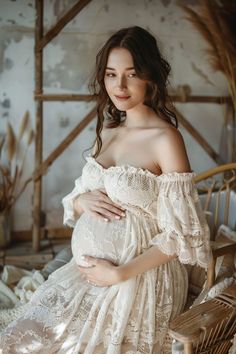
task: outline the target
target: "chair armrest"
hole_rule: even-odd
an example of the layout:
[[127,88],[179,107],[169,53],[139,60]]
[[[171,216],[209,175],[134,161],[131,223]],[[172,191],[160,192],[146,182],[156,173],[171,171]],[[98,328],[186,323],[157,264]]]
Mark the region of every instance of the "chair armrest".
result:
[[[207,346],[207,335],[211,336],[210,344],[213,340],[216,334],[222,336],[222,332],[224,332],[224,340],[231,338],[234,334],[232,330],[236,325],[236,283],[228,288],[221,294],[215,298],[207,301],[206,302],[195,306],[183,313],[179,315],[173,320],[171,322],[169,328],[169,335],[174,339],[179,341],[185,345],[191,343],[203,342],[206,341]],[[229,331],[226,327],[229,326]]]
[[236,243],[234,244],[229,244],[229,245],[218,248],[212,250],[213,258],[217,258],[221,256],[225,255],[229,253],[236,253]]
[[212,254],[213,256],[211,261],[209,264],[207,271],[207,288],[209,289],[214,285],[215,281],[215,270],[216,262],[217,258],[225,255],[231,253],[233,254],[236,253],[236,242],[235,244],[231,244],[215,249],[212,250]]

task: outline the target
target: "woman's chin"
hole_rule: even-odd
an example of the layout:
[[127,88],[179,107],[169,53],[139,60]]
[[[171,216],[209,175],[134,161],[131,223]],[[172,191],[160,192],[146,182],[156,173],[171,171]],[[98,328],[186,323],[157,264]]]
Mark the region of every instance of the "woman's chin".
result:
[[131,103],[125,102],[113,102],[116,108],[121,111],[126,111],[134,107],[132,106],[134,105],[129,104]]

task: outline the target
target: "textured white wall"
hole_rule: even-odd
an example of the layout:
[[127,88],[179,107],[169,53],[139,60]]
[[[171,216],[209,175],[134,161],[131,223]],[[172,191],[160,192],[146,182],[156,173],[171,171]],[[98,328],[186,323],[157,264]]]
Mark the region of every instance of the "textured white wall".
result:
[[[212,72],[204,50],[207,45],[184,17],[175,0],[93,0],[63,31],[56,39],[46,47],[44,54],[44,91],[50,93],[86,93],[88,80],[93,67],[96,53],[99,48],[112,32],[126,26],[139,25],[149,30],[158,37],[162,49],[172,66],[171,84],[173,88],[186,83],[192,87],[192,94],[211,95],[227,95],[227,85],[223,76]],[[33,0],[1,0],[0,5],[0,133],[4,133],[6,121],[11,121],[16,129],[24,112],[28,109],[31,115],[32,125],[34,125],[34,102],[33,98],[34,84],[34,29],[35,13]],[[48,224],[61,225],[61,198],[72,189],[74,179],[80,174],[84,161],[81,154],[85,149],[90,147],[94,138],[94,121],[60,157],[54,164],[43,181],[43,209],[48,213]],[[55,103],[45,103],[44,132],[44,159],[48,155],[85,115],[92,106],[87,103]],[[198,129],[212,146],[218,151],[223,118],[223,107],[211,104],[178,104],[177,106],[194,126]],[[181,129],[186,143],[193,170],[199,172],[214,166],[213,161],[185,130]],[[17,204],[14,211],[14,229],[29,229],[32,223],[31,210],[32,186],[29,186]],[[65,10],[76,2],[69,0],[46,0],[45,19],[45,27],[50,28]],[[32,148],[26,164],[25,177],[32,171],[34,153]],[[185,2],[196,6],[195,0]]]

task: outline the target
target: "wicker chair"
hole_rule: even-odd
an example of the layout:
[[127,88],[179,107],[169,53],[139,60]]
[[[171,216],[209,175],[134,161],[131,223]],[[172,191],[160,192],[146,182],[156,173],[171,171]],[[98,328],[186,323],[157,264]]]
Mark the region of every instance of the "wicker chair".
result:
[[[214,168],[206,172],[196,176],[195,180],[211,230],[211,234],[213,257],[212,261],[209,265],[206,276],[204,271],[197,267],[188,267],[189,273],[189,290],[191,302],[188,302],[188,306],[192,303],[193,295],[197,296],[203,285],[205,277],[205,293],[202,291],[204,295],[211,289],[213,285],[229,275],[229,268],[228,264],[219,271],[223,256],[231,258],[232,263],[236,252],[236,242],[223,232],[227,227],[219,227],[223,224],[230,227],[232,230],[236,230],[236,163],[231,163]],[[226,354],[232,344],[231,341],[236,331],[236,285],[232,285],[226,289],[219,295],[202,303],[199,303],[203,297],[199,295],[199,301],[195,301],[192,307],[175,318],[170,324],[169,335],[174,339],[184,344],[184,354]]]

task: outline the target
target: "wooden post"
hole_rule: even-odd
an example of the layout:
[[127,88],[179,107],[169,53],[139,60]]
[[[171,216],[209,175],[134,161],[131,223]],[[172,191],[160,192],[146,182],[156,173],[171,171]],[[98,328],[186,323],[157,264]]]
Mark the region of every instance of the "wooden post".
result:
[[[43,0],[35,0],[36,15],[35,38],[35,92],[38,94],[42,94],[43,84],[43,56],[42,49],[39,48],[39,45],[43,36],[43,11],[44,7]],[[41,204],[42,182],[42,178],[40,178],[34,182],[33,209],[33,241],[33,248],[35,252],[39,251],[40,245],[40,222]],[[43,101],[36,101],[36,124],[35,129],[36,133],[35,142],[35,170],[41,165],[42,161],[43,127]]]
[[194,354],[193,348],[193,344],[191,342],[189,343],[184,343],[184,354]]
[[[43,96],[43,48],[48,43],[65,27],[67,23],[73,19],[91,0],[78,0],[74,6],[57,22],[55,26],[44,35],[43,23],[44,17],[44,0],[35,0],[36,17],[35,30],[35,95]],[[40,178],[34,181],[33,210],[33,229],[32,234],[34,251],[39,251],[40,245],[41,202],[42,188],[42,177],[40,174]],[[43,100],[36,100],[36,124],[35,129],[36,133],[35,142],[35,171],[42,165],[43,137]],[[88,96],[86,100],[91,99]]]
[[207,288],[210,289],[211,289],[215,282],[215,272],[216,262],[216,258],[213,257],[209,265],[208,264],[207,273]]

